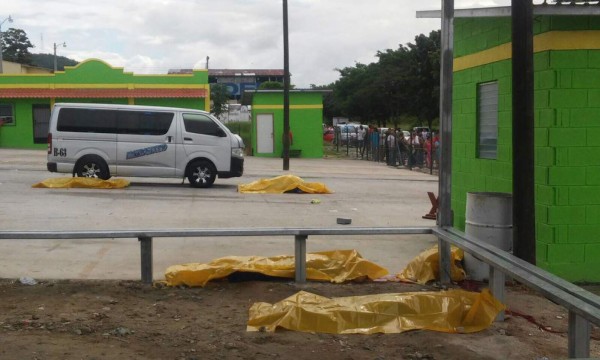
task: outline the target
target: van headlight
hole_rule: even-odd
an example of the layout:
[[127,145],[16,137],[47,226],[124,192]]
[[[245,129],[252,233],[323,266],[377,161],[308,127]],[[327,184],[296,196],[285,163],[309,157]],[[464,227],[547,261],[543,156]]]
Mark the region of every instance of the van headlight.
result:
[[242,158],[244,157],[244,153],[243,148],[232,148],[232,157]]

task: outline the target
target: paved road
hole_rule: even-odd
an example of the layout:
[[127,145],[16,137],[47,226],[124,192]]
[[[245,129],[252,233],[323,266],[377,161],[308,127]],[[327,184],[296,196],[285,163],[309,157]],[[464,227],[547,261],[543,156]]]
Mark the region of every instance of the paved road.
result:
[[[247,158],[245,176],[232,179],[218,179],[212,189],[195,189],[177,179],[131,178],[131,187],[117,190],[77,189],[33,189],[31,185],[47,178],[64,176],[45,171],[45,151],[0,149],[0,193],[3,205],[0,209],[0,228],[4,230],[88,230],[163,229],[267,227],[335,227],[338,216],[352,218],[352,226],[431,226],[435,222],[420,218],[431,209],[426,191],[437,192],[437,177],[365,161],[332,159],[290,159],[290,171],[283,172],[281,159]],[[86,240],[0,240],[0,279],[27,276],[38,278],[104,279],[140,279],[139,246],[136,239],[95,239]],[[160,238],[154,240],[154,278],[162,279],[166,268],[170,265],[189,262],[206,262],[218,257],[230,255],[271,255],[293,254],[293,239],[289,237],[267,237],[263,238]],[[413,256],[436,243],[432,235],[404,236],[309,237],[307,251],[355,248],[365,257],[387,268],[392,274],[400,271]],[[239,194],[236,185],[286,173],[297,175],[308,181],[323,182],[336,193],[328,195],[288,194]],[[320,199],[320,204],[311,204],[311,199]]]

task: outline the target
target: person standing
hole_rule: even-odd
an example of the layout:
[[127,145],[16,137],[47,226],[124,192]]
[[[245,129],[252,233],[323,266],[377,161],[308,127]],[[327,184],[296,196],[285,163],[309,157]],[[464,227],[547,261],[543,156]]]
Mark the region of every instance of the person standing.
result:
[[377,127],[373,127],[373,131],[371,135],[371,139],[372,155],[373,153],[372,160],[375,161],[379,161],[379,149],[380,135],[379,131]]
[[362,124],[361,124],[358,129],[357,134],[357,139],[358,143],[357,144],[360,155],[361,153],[361,158],[363,157],[364,149],[365,138],[366,130],[363,126]]
[[396,156],[397,148],[396,137],[395,132],[393,128],[390,128],[387,133],[387,140],[386,138],[388,152],[387,157],[387,165],[390,166],[396,166]]

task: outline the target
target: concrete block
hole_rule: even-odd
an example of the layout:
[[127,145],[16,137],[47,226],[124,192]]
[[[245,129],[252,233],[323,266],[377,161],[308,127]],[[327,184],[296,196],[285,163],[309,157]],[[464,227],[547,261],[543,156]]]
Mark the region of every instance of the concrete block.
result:
[[578,68],[583,69],[587,68],[588,64],[588,55],[586,50],[555,50],[550,52],[550,67],[554,69],[561,69],[565,68],[570,69],[574,69]]
[[581,147],[586,146],[587,133],[587,129],[573,128],[547,128],[548,134],[548,145],[554,147],[564,146],[571,147]]
[[586,169],[586,185],[600,185],[600,166],[588,166]]
[[553,89],[549,91],[549,107],[556,108],[580,108],[588,106],[588,94],[587,89]]
[[586,167],[550,167],[549,170],[548,176],[549,182],[548,180],[549,185],[586,185]]
[[569,224],[586,224],[586,206],[553,206],[548,208],[548,224],[554,225]]
[[585,246],[582,244],[547,244],[548,254],[548,262],[553,264],[556,263],[583,263],[585,258]]

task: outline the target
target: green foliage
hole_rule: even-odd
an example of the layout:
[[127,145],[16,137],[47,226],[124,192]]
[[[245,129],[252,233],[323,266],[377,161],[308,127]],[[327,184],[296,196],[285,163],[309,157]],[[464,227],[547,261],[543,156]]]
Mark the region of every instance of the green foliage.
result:
[[[54,54],[33,54],[29,52],[29,49],[35,47],[31,43],[25,31],[21,29],[11,28],[4,32],[1,40],[3,48],[3,60],[29,65],[45,68],[52,70],[54,69]],[[57,69],[63,71],[65,66],[74,66],[78,64],[78,62],[69,58],[61,56],[57,56]]]
[[260,90],[281,90],[284,88],[284,84],[280,82],[272,81],[268,81],[260,84],[258,88]]
[[223,125],[227,126],[230,130],[230,131],[234,133],[239,135],[243,139],[245,146],[247,150],[252,148],[251,135],[251,122],[247,121],[248,122],[230,122]]
[[[54,69],[54,54],[31,54],[31,65],[44,68],[50,69]],[[78,62],[72,59],[62,56],[57,56],[57,71],[64,71],[64,66],[74,66],[78,64]]]
[[[325,117],[334,116],[344,116],[356,121],[383,126],[391,124],[421,125],[425,122],[430,128],[439,114],[439,101],[440,31],[433,31],[427,36],[423,35],[415,36],[415,44],[400,45],[397,50],[388,49],[377,53],[378,62],[366,65],[358,63],[354,66],[336,70],[340,73],[340,79],[326,87],[334,90],[331,99],[324,98]],[[415,119],[408,122],[409,118]]]
[[9,28],[7,31],[3,32],[1,39],[3,51],[3,60],[26,64],[31,64],[31,54],[28,49],[35,47],[28,38],[26,33],[22,29]]
[[222,84],[212,84],[210,88],[211,88],[211,112],[215,117],[219,117],[223,113],[227,112],[227,106],[229,97],[226,86]]
[[[261,83],[258,88],[260,90],[283,90],[284,88],[284,83],[275,81],[268,81]],[[294,89],[296,85],[290,84],[290,89]]]

